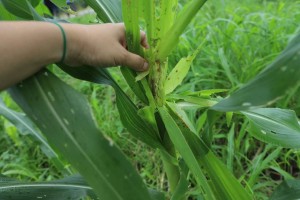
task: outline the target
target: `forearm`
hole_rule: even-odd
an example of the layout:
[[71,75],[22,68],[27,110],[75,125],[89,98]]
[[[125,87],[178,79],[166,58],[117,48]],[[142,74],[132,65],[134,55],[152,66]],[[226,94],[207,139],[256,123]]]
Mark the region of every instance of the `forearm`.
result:
[[[61,31],[56,24],[45,22],[0,22],[0,70],[0,90],[4,89],[28,77],[38,71],[43,67],[49,64],[59,62],[63,54],[63,39]],[[75,37],[72,31],[72,25],[63,25],[68,37],[67,42],[72,43],[71,39]],[[72,49],[68,47],[69,53],[72,53]]]
[[[48,22],[0,22],[0,91],[30,76],[41,69],[44,66],[61,61],[63,54],[63,37],[60,28],[55,24]],[[125,28],[123,24],[82,25],[70,24],[61,24],[66,35],[66,41],[67,47],[66,56],[64,62],[70,66],[79,66],[84,65],[98,67],[109,67],[121,65],[126,66],[138,71],[145,71],[148,67],[148,62],[143,58],[126,50]],[[141,36],[141,43],[146,49],[148,46],[145,35],[142,31]]]

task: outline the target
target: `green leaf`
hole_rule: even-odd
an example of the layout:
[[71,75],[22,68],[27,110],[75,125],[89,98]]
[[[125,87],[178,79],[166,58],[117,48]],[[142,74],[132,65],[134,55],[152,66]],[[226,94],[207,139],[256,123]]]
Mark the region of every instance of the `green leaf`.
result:
[[158,33],[158,38],[162,38],[171,27],[174,24],[177,12],[178,2],[178,0],[160,0],[159,3],[160,16],[157,24],[160,29]]
[[97,15],[101,21],[105,23],[114,22],[114,23],[118,22],[122,22],[122,13],[121,0],[85,0],[85,1],[97,14]]
[[230,127],[231,121],[232,123],[233,112],[226,112],[226,121],[227,127]]
[[136,80],[137,74],[136,72],[132,70],[127,67],[121,67],[121,71],[125,79],[128,84],[128,85],[134,93],[143,103],[148,104],[148,100],[141,82],[137,82]]
[[[140,36],[139,19],[139,12],[135,12],[141,9],[139,1],[123,0],[122,1],[122,12],[125,25],[126,29],[126,40],[128,48],[129,51],[137,54],[143,56],[143,51],[141,47],[140,40],[141,40]],[[147,97],[145,94],[145,92],[141,82],[136,81],[137,74],[138,73],[127,67],[123,67],[122,66],[121,71],[129,86],[132,90],[137,96],[140,100],[147,104],[148,102]]]
[[140,116],[152,125],[152,126],[158,133],[158,129],[156,121],[155,114],[154,110],[150,106],[146,106],[138,110],[138,112],[139,116]]
[[28,1],[26,0],[2,0],[2,2],[5,8],[10,12],[16,16],[20,17],[24,19],[32,20],[33,18],[32,14],[28,6]]
[[44,199],[67,200],[65,199],[79,200],[89,195],[92,197],[96,198],[93,192],[91,187],[87,184],[81,176],[74,176],[68,177],[60,180],[45,182],[22,182],[8,178],[4,178],[0,177],[0,199],[7,200],[23,200]]
[[[29,3],[34,7],[38,6],[41,2],[41,0],[29,0]],[[42,1],[42,3],[43,3],[43,2]]]
[[214,133],[213,128],[215,124],[220,117],[220,114],[217,112],[213,110],[207,110],[207,117],[206,121],[207,121],[205,125],[204,130],[201,136],[201,137],[205,143],[208,147],[211,147],[213,140],[213,135]]
[[213,185],[214,193],[220,200],[227,199],[236,199],[251,200],[253,199],[233,175],[219,159],[210,151],[206,156],[202,158],[200,162],[204,167],[208,174],[211,179],[212,185]]
[[162,150],[164,149],[161,144],[159,135],[155,129],[147,122],[143,118],[138,115],[138,110],[131,100],[129,98],[117,84],[109,74],[106,69],[101,68],[85,67],[80,67],[74,68],[61,65],[61,68],[66,72],[72,76],[79,79],[88,81],[100,84],[104,84],[111,85],[115,90],[117,97],[117,106],[119,110],[121,120],[123,124],[133,136],[154,148],[158,148]]
[[164,193],[156,190],[150,189],[148,189],[148,191],[152,199],[153,200],[166,200],[165,195]]
[[296,199],[300,199],[300,180],[285,180],[277,187],[273,193],[270,198],[270,200],[288,200],[288,199],[292,200]]
[[[183,133],[176,122],[171,116],[165,108],[161,107],[160,106],[159,111],[160,115],[165,125],[170,138],[173,143],[175,147],[179,152],[189,168],[194,175],[196,180],[198,184],[202,186],[206,194],[208,199],[215,199],[208,183],[198,162],[198,158],[195,156],[194,152],[197,151],[203,156],[208,152],[208,148],[206,150],[204,145],[198,143],[198,140],[195,140],[195,137],[197,137],[194,133],[188,132],[187,131],[188,135]],[[196,149],[191,147],[191,142],[196,144],[192,146],[194,147],[198,146],[197,147]]]
[[[17,16],[24,19],[33,20],[44,21],[44,20],[36,11],[33,7],[33,6],[30,1],[24,0],[20,1],[14,0],[2,0],[4,6],[8,11],[16,16]],[[36,2],[33,1],[34,5]]]
[[224,99],[214,106],[213,109],[220,111],[230,111],[247,110],[254,107],[262,106],[267,105],[272,103],[283,96],[288,90],[290,88],[294,86],[299,82],[300,72],[299,64],[300,60],[300,34],[298,34],[290,43],[286,49],[281,53],[275,61],[259,74],[252,80],[244,86],[235,92],[230,95],[229,97]]
[[156,31],[155,28],[155,0],[142,0],[140,1],[140,5],[142,8],[142,18],[145,20],[147,33],[147,38],[151,48],[155,46],[154,43],[150,43],[153,42],[154,42],[154,32]]
[[116,199],[131,200],[133,196],[139,199],[150,199],[147,189],[140,177],[130,163],[116,146],[110,141],[105,138],[98,129],[93,119],[90,108],[86,99],[79,93],[47,71],[41,71],[31,78],[23,82],[22,85],[15,86],[9,90],[13,98],[36,124],[45,135],[50,143],[58,149],[65,157],[83,176],[94,189],[96,194],[107,200]]
[[250,133],[255,137],[265,142],[275,144],[283,147],[294,148],[300,148],[300,142],[299,144],[300,136],[300,127],[299,122],[296,115],[294,111],[290,110],[286,110],[277,108],[258,108],[260,109],[255,109],[248,111],[241,112],[248,118],[251,123],[251,129]]
[[17,18],[17,17],[6,10],[1,1],[0,2],[0,20],[16,20]]
[[170,100],[171,99],[178,100],[178,102],[182,102],[179,100],[183,100],[183,102],[185,102],[193,104],[197,107],[200,108],[205,108],[210,107],[216,104],[218,102],[214,100],[209,99],[211,98],[206,98],[194,96],[184,95],[173,94],[168,96]]
[[126,0],[122,0],[122,10],[123,18],[126,28],[126,41],[129,51],[133,52],[137,54],[141,55],[142,53],[140,42],[141,40],[140,36],[139,19],[139,12],[134,12],[140,9],[139,7],[140,5],[138,1]]
[[60,8],[65,7],[69,6],[67,5],[67,1],[65,0],[49,0],[58,7]]
[[179,200],[186,199],[186,193],[187,193],[189,188],[189,184],[188,179],[187,180],[189,170],[187,165],[186,164],[183,160],[180,160],[179,164],[180,168],[180,179],[175,190],[173,196],[172,194],[171,200]]
[[192,132],[196,134],[196,129],[188,117],[185,111],[179,106],[175,103],[173,103],[167,102],[168,107],[172,109],[175,114],[176,112],[185,124]]
[[[159,111],[172,141],[179,152],[194,175],[197,183],[203,187],[208,199],[242,199],[248,200],[252,199],[251,197],[237,180],[221,161],[209,150],[205,144],[200,138],[190,131],[182,121],[179,116],[174,113],[170,115],[167,110],[159,109]],[[212,187],[206,185],[207,179],[203,177],[202,166],[208,174],[210,178]]]
[[282,147],[274,147],[274,145],[272,144],[266,144],[262,152],[255,157],[251,162],[252,165],[250,167],[249,172],[249,177],[247,183],[247,185],[249,188],[253,188],[257,183],[260,178],[260,177],[263,172],[263,170],[268,170],[274,161],[275,160],[279,157],[282,152]]
[[13,124],[17,127],[21,134],[30,134],[38,141],[43,145],[43,149],[47,156],[51,158],[58,157],[58,156],[54,150],[50,147],[47,141],[44,137],[44,136],[39,133],[39,131],[37,131],[35,126],[29,118],[23,113],[16,112],[8,108],[0,98],[0,115],[4,116],[7,119]]
[[180,12],[177,17],[176,23],[174,23],[171,27],[161,39],[161,42],[158,47],[158,53],[157,58],[160,62],[164,61],[169,54],[178,43],[180,35],[184,32],[185,29],[206,1],[207,0],[193,0],[189,2],[188,2]]
[[204,97],[209,97],[214,94],[225,92],[229,91],[227,90],[229,89],[211,89],[207,90],[203,90],[194,92],[192,91],[186,91],[180,94],[185,95],[197,96]]
[[165,94],[169,94],[170,93],[179,85],[180,85],[188,73],[189,70],[193,61],[197,55],[199,53],[204,42],[195,50],[195,51],[193,54],[185,58],[182,58],[172,70],[168,76],[165,82]]

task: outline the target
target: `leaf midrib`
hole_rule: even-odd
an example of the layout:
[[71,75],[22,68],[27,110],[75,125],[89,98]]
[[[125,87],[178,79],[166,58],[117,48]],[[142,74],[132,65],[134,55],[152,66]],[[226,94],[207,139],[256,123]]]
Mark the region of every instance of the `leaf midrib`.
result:
[[293,124],[290,125],[290,124],[283,123],[278,121],[278,120],[273,119],[261,114],[251,112],[247,111],[243,111],[242,113],[246,113],[246,115],[248,115],[261,119],[265,121],[267,121],[271,123],[274,123],[282,127],[284,126],[293,131],[299,132],[300,130],[300,128],[299,127],[295,127],[295,125]]
[[116,195],[117,198],[122,200],[123,199],[120,195],[114,188],[97,167],[94,163],[87,155],[75,139],[73,138],[71,133],[63,122],[60,118],[58,114],[55,110],[47,96],[44,92],[39,82],[35,76],[34,81],[38,88],[38,90],[41,94],[41,96],[45,101],[53,115],[56,120],[61,126],[70,140],[74,143],[75,147],[77,147],[79,151],[86,159],[94,169],[96,173],[98,173],[108,186]]
[[46,187],[56,188],[60,187],[75,188],[79,188],[84,189],[91,190],[93,189],[89,186],[78,185],[70,184],[64,184],[52,183],[48,183],[26,184],[20,184],[16,183],[18,184],[9,184],[5,186],[0,186],[0,190],[3,190],[13,188],[20,188],[37,187],[37,188]]

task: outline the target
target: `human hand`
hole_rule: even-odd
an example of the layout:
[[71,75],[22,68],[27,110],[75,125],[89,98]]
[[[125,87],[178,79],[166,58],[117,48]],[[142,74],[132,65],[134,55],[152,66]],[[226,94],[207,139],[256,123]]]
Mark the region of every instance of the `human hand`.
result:
[[[121,23],[118,24],[112,24],[90,25],[63,25],[65,30],[67,34],[68,53],[66,58],[65,63],[71,66],[86,65],[98,67],[107,67],[116,66],[120,65],[129,67],[137,71],[144,71],[148,69],[148,64],[146,60],[138,55],[131,53],[126,48],[125,26]],[[148,48],[147,40],[144,32],[141,32],[141,44],[144,48]]]

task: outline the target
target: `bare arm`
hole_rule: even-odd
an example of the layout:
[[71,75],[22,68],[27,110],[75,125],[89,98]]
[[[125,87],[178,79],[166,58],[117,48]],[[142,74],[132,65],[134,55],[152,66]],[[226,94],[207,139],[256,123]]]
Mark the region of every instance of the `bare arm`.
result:
[[[0,22],[0,91],[28,77],[38,71],[44,66],[53,63],[59,62],[63,53],[63,39],[60,29],[54,24],[46,22]],[[67,53],[65,63],[74,66],[84,64],[97,67],[107,67],[119,65],[124,65],[132,68],[138,71],[143,71],[147,69],[148,65],[146,61],[141,57],[126,51],[125,32],[124,24],[83,25],[67,24],[61,24],[66,33],[67,39]],[[141,44],[145,47],[147,47],[145,35],[142,32],[142,37]]]

